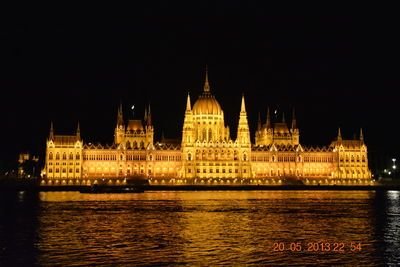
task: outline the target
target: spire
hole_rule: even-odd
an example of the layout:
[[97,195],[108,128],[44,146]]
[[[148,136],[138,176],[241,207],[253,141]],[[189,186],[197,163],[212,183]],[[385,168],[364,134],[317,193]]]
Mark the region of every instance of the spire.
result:
[[260,111],[258,114],[258,123],[257,130],[261,130],[261,120]]
[[338,130],[338,135],[337,140],[340,141],[342,140],[341,131],[340,126]]
[[122,108],[122,104],[121,102],[118,109],[117,120],[117,125],[123,125],[123,113]]
[[206,74],[205,79],[204,90],[203,88],[204,92],[210,92],[210,88],[208,80],[208,68],[206,64]]
[[245,113],[246,112],[245,105],[244,94],[242,94],[241,109],[241,113],[244,112]]
[[282,123],[285,123],[285,115],[283,111],[282,119]]
[[147,119],[147,123],[148,125],[152,125],[152,120],[151,113],[150,102],[148,106]]
[[362,128],[360,128],[360,141],[364,141],[363,132],[362,133]]
[[188,91],[187,101],[186,110],[187,111],[191,111],[191,106],[190,95]]
[[147,115],[147,109],[145,106],[144,118],[144,122],[147,123],[148,116]]
[[80,135],[80,124],[78,121],[77,126],[76,136],[78,140],[81,138]]
[[295,108],[293,108],[292,121],[292,129],[296,129],[297,128],[296,121],[295,112]]
[[53,122],[51,122],[50,130],[49,139],[52,140],[54,139],[54,133],[53,126]]
[[269,107],[267,109],[267,114],[266,127],[267,129],[271,128],[271,121]]

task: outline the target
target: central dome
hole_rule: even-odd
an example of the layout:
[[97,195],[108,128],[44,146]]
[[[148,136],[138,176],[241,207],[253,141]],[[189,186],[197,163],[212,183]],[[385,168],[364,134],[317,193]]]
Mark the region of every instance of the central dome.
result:
[[204,92],[195,103],[193,107],[193,114],[198,115],[222,115],[222,110],[218,102],[212,94],[208,92]]
[[211,95],[208,79],[208,72],[206,68],[206,74],[204,87],[203,92],[199,97],[199,98],[195,103],[193,107],[193,114],[198,115],[222,115],[223,113],[221,108],[218,102],[212,94]]

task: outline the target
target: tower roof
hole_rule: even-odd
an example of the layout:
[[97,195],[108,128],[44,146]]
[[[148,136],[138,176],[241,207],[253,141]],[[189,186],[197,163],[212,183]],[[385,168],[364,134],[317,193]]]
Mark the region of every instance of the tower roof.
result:
[[194,103],[193,108],[193,114],[198,115],[222,115],[223,113],[221,108],[218,102],[215,98],[211,93],[211,92],[208,80],[208,71],[206,67],[206,73],[205,82],[203,90],[203,93],[199,96],[198,100]]

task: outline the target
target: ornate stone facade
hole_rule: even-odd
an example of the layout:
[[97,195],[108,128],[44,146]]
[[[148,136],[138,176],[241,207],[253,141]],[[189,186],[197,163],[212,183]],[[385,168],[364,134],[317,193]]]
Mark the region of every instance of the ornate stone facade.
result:
[[116,127],[114,133],[114,141],[113,145],[86,144],[81,140],[79,126],[75,135],[68,136],[54,135],[52,124],[47,144],[45,166],[42,172],[42,185],[90,185],[96,183],[103,183],[115,185],[124,184],[127,180],[137,177],[148,179],[151,184],[164,185],[189,184],[222,184],[226,185],[249,184],[280,184],[285,183],[322,184],[372,184],[370,171],[368,167],[367,148],[364,142],[362,131],[358,140],[343,140],[339,129],[337,140],[327,147],[303,147],[299,140],[300,133],[297,127],[294,110],[290,130],[283,115],[281,122],[272,122],[268,110],[265,125],[259,121],[255,137],[255,144],[251,143],[244,96],[242,96],[236,140],[231,139],[229,127],[225,125],[224,113],[211,91],[207,72],[203,91],[192,107],[189,94],[187,100],[181,140],[180,144],[164,142],[153,142],[154,128],[152,123],[150,106],[146,108],[144,120],[129,120],[126,125],[123,119],[122,106],[118,107]]

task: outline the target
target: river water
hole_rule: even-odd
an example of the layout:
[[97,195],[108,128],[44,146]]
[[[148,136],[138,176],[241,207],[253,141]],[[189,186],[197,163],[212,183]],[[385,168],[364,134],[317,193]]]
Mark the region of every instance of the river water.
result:
[[208,266],[219,265],[251,266],[282,265],[320,265],[328,264],[364,266],[400,265],[400,191],[377,192],[373,191],[151,191],[137,194],[81,194],[77,192],[1,193],[0,200],[0,266],[86,266],[179,265],[183,264]]

